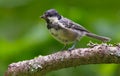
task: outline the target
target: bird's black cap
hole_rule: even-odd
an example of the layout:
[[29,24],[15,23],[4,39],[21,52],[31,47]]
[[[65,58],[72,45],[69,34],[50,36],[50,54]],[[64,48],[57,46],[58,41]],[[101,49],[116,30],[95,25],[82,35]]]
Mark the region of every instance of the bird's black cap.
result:
[[61,17],[58,12],[54,9],[49,9],[51,10],[48,10],[40,17],[46,19],[48,17],[52,17],[57,16],[59,20],[60,17],[61,19]]

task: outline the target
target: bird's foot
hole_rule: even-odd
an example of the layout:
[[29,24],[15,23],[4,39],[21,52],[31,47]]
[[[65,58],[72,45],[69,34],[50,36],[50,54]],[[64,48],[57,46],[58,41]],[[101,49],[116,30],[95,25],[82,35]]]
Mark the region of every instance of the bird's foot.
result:
[[68,48],[68,51],[74,50],[74,47],[70,47],[72,48]]

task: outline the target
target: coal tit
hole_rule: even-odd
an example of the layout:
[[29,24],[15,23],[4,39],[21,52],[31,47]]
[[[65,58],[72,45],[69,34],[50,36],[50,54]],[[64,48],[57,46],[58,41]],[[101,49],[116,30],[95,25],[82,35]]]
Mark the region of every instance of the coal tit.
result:
[[45,12],[44,13],[41,17],[42,18],[46,21],[47,25],[47,27],[53,37],[57,40],[65,45],[64,47],[65,49],[66,45],[67,45],[71,43],[73,43],[72,47],[71,47],[68,49],[69,51],[75,48],[77,42],[84,36],[86,36],[94,38],[100,40],[104,42],[106,42],[110,41],[110,38],[105,37],[101,36],[99,36],[90,32],[82,26],[81,25],[74,22],[73,21],[62,16],[54,9],[49,9],[51,10],[48,10]]

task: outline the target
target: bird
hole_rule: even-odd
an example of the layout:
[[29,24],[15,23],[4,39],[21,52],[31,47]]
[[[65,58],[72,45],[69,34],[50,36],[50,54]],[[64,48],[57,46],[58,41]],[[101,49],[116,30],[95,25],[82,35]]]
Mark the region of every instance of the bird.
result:
[[65,17],[64,17],[58,13],[59,12],[54,9],[50,9],[46,11],[45,11],[42,16],[40,16],[41,18],[45,20],[47,24],[47,28],[53,37],[58,41],[63,44],[64,44],[63,50],[64,49],[65,49],[67,45],[72,44],[72,46],[66,50],[69,50],[70,51],[74,49],[77,43],[78,42],[79,42],[82,37],[86,36],[100,40],[103,42],[109,42],[110,40],[110,38],[102,36],[97,35],[89,31],[81,25]]

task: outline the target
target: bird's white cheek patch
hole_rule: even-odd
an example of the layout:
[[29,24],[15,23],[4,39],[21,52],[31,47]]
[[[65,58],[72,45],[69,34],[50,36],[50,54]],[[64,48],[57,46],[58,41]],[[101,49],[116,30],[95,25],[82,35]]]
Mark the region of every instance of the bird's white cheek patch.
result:
[[51,21],[49,22],[58,22],[58,18],[56,17],[49,17],[47,18]]

